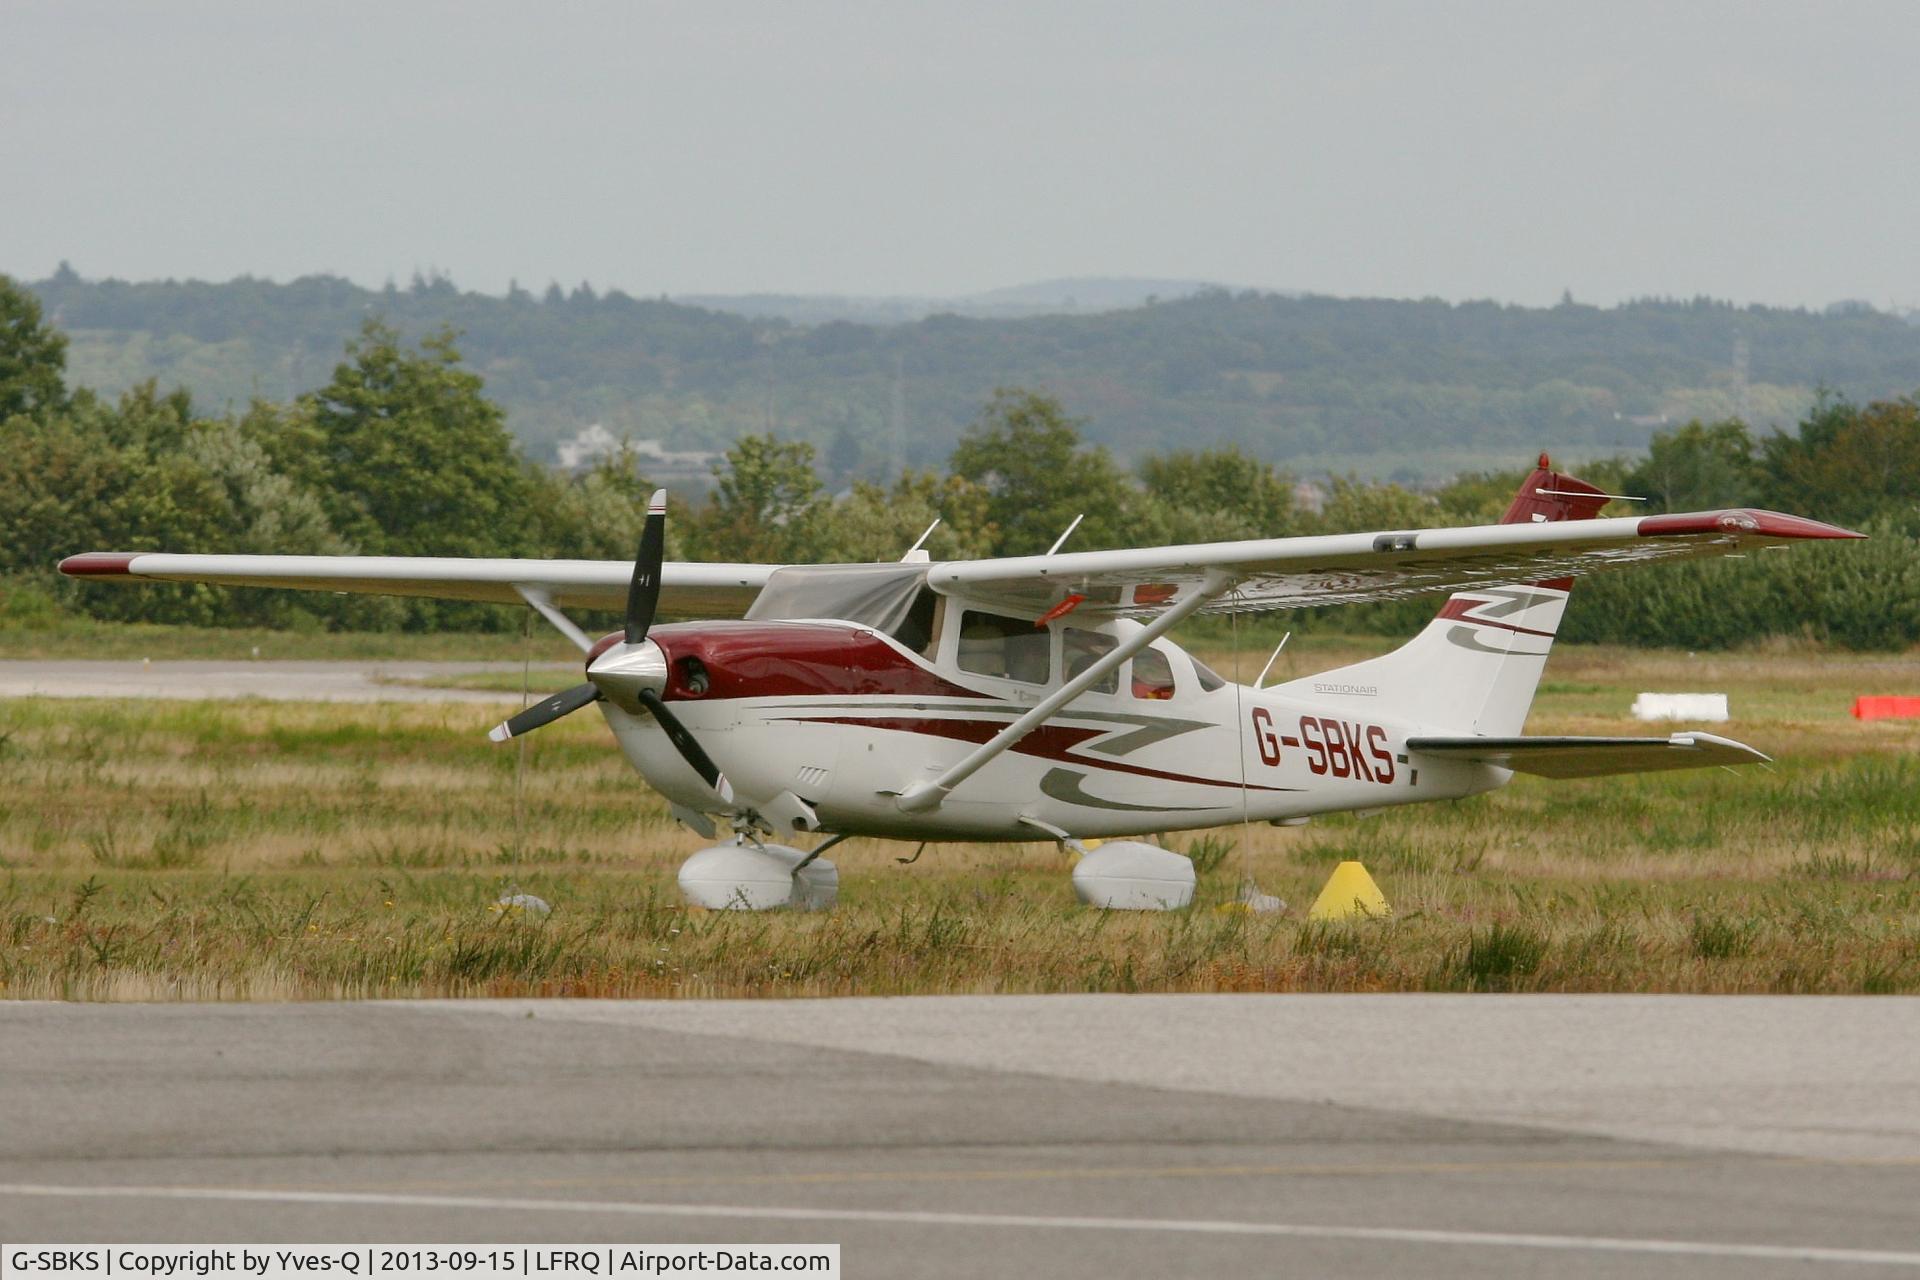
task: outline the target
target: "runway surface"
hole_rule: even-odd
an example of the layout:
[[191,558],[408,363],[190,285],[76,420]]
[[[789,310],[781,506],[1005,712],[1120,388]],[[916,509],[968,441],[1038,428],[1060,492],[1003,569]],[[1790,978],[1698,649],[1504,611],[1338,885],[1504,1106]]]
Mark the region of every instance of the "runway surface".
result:
[[[0,660],[0,697],[153,698],[193,700],[258,698],[288,701],[366,702],[514,702],[519,693],[421,687],[415,682],[446,676],[490,672],[522,673],[523,664],[488,662],[344,661],[221,661]],[[536,663],[536,670],[568,669]]]
[[259,1006],[0,1004],[0,1240],[838,1241],[847,1276],[1784,1276],[1920,1270],[1920,999],[1572,997],[1061,997],[779,1002],[442,1002]]

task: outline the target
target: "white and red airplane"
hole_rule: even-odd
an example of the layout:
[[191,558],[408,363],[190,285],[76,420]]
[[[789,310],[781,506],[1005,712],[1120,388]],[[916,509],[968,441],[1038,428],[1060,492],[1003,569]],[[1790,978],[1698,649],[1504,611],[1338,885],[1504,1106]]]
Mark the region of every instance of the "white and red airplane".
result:
[[[1123,837],[1464,797],[1502,786],[1517,771],[1559,778],[1764,761],[1753,748],[1700,731],[1645,738],[1525,737],[1522,728],[1575,576],[1620,565],[1862,536],[1805,518],[1753,509],[1599,519],[1609,495],[1553,468],[1543,454],[1498,525],[1300,537],[935,563],[916,549],[900,564],[786,565],[663,563],[665,491],[654,494],[636,563],[564,560],[90,553],[64,559],[62,573],[112,581],[184,581],[529,604],[585,651],[585,683],[524,710],[492,731],[502,741],[597,702],[627,758],[685,824],[711,837],[726,823],[734,837],[689,859],[680,883],[702,905],[819,905],[832,900],[836,876],[818,853],[850,835],[948,843]],[[1453,594],[1421,633],[1388,655],[1270,687],[1231,684],[1164,637],[1192,614],[1377,601],[1445,590]],[[1183,905],[1192,895],[1192,867],[1177,855],[1128,841],[1099,854],[1121,887],[1095,890],[1107,905]],[[593,643],[562,610],[625,607],[625,629]],[[798,832],[828,837],[808,853],[766,839]],[[728,619],[654,624],[655,613]]]

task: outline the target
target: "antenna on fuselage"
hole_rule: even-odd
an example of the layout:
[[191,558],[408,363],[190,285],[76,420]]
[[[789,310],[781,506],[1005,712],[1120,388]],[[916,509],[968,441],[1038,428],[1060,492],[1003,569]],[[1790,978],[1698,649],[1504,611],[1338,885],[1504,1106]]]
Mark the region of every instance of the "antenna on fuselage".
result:
[[1290,639],[1291,632],[1287,631],[1263,667],[1253,686],[1256,690],[1262,688],[1266,677],[1277,659]]
[[936,517],[933,521],[912,545],[901,558],[901,563],[913,563],[924,562],[930,559],[929,555],[923,550],[923,546],[941,522],[941,517]]
[[1055,554],[1071,535],[1084,518],[1084,512],[1076,516],[1066,529],[1055,541],[1045,554],[1049,556]]

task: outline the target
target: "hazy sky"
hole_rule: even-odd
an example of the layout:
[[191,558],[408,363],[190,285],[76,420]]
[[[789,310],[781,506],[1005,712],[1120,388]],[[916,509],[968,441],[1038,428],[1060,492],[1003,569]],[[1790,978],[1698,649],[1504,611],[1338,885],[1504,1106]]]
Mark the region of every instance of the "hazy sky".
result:
[[0,4],[0,271],[38,279],[64,257],[85,275],[287,278],[326,270],[371,284],[439,268],[470,289],[588,281],[638,294],[746,291],[955,294],[1062,275],[1154,275],[1353,295],[1600,301],[1655,293],[1816,305],[1845,297],[1920,306],[1920,4],[1640,4],[922,3],[316,4],[289,0],[150,4],[7,0]]

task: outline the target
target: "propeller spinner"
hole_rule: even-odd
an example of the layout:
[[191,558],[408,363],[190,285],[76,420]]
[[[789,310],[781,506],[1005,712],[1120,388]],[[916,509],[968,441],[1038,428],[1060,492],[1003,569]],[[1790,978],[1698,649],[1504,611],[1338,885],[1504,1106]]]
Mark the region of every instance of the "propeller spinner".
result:
[[616,702],[639,705],[651,713],[687,764],[716,792],[723,804],[732,805],[734,796],[730,783],[680,719],[670,710],[661,695],[667,676],[665,656],[657,644],[646,640],[657,608],[663,565],[666,492],[663,488],[652,494],[629,587],[622,639],[591,656],[586,667],[587,682],[536,703],[493,728],[488,736],[497,743],[511,740],[611,695]]

